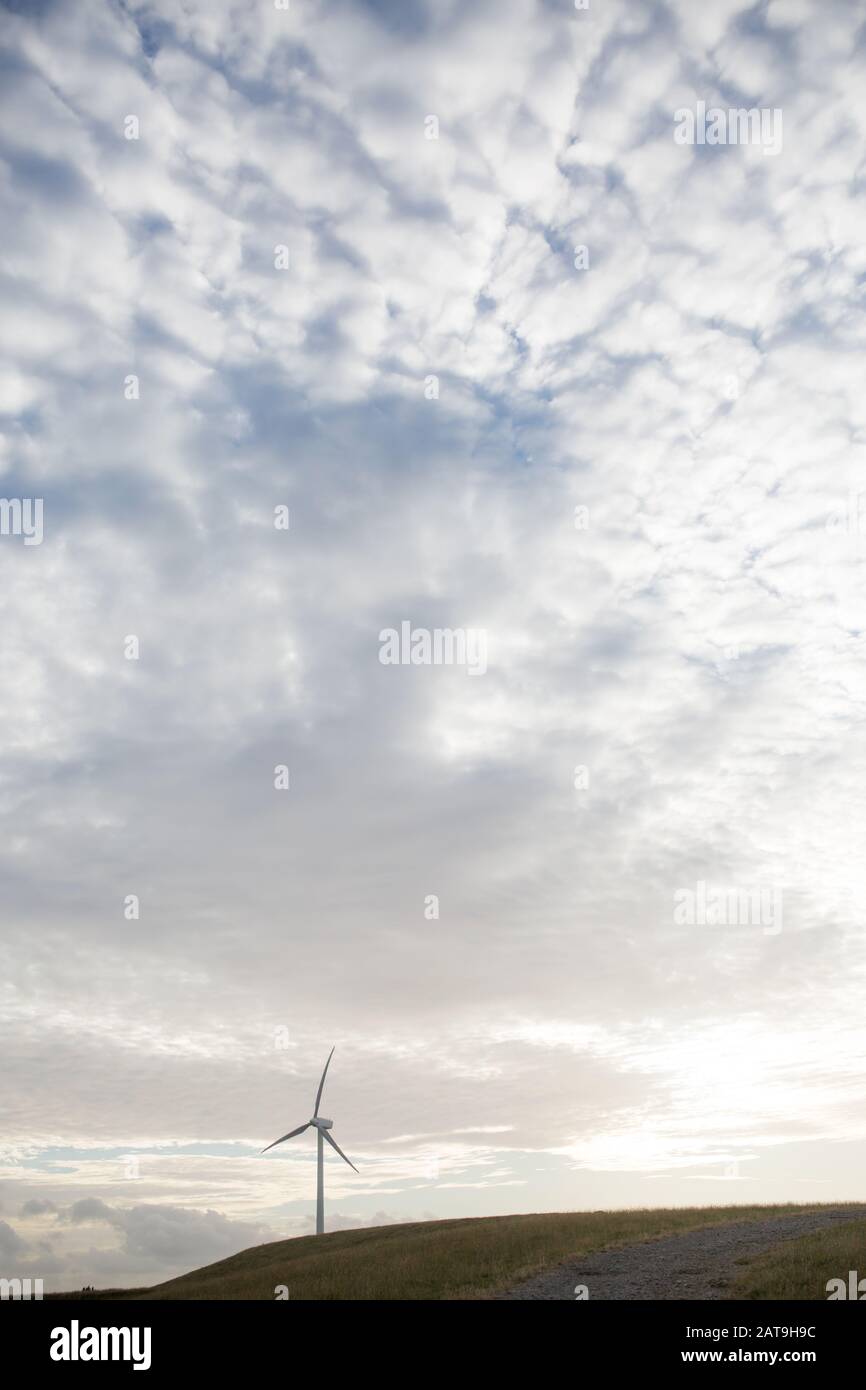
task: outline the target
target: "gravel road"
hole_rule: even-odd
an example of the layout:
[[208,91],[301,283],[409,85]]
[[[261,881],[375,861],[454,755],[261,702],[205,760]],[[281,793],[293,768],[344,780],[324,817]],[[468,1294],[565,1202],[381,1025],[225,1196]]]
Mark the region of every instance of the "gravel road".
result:
[[499,1295],[498,1300],[575,1300],[575,1285],[586,1284],[590,1300],[720,1300],[737,1273],[737,1261],[758,1254],[783,1241],[815,1232],[839,1222],[865,1218],[863,1206],[781,1216],[761,1220],[737,1222],[654,1239],[572,1258]]

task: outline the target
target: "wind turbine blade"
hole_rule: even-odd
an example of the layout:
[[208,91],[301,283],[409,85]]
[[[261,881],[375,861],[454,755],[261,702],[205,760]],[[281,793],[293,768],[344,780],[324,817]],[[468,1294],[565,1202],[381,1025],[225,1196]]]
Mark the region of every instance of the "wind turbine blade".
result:
[[335,1049],[333,1046],[327,1060],[319,1085],[315,1104],[314,1115],[313,1119],[318,1117],[324,1083],[328,1068]]
[[328,1131],[322,1130],[321,1132],[326,1140],[353,1170],[357,1173],[359,1172],[339,1147]]
[[309,1121],[305,1124],[297,1128],[271,1144],[261,1151],[262,1154],[270,1149],[283,1142],[302,1133],[311,1126]]

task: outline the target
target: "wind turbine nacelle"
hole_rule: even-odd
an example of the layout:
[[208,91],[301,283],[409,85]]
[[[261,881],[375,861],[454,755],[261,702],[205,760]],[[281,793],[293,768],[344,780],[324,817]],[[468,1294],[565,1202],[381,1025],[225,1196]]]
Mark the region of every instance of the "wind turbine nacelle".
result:
[[333,1128],[333,1120],[324,1118],[314,1118],[310,1123],[315,1127],[326,1130]]

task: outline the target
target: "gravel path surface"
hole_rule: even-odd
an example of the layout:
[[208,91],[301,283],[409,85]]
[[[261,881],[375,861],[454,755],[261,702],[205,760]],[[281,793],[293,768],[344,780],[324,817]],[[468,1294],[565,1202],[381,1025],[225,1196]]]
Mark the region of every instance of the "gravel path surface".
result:
[[864,1208],[841,1208],[727,1224],[649,1240],[570,1259],[495,1297],[510,1300],[575,1300],[575,1285],[586,1284],[590,1300],[720,1300],[737,1274],[737,1262],[742,1258],[756,1255],[785,1240],[803,1236],[840,1222],[864,1218]]

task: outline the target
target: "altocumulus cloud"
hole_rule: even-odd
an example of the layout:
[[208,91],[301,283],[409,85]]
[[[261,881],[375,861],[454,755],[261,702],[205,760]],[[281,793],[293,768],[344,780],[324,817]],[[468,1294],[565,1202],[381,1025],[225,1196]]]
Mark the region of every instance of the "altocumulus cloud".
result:
[[[2,8],[2,496],[45,499],[42,544],[0,536],[2,781],[4,1209],[23,1212],[20,1239],[75,1253],[78,1282],[153,1277],[256,1239],[305,1229],[313,1176],[309,1147],[259,1161],[254,1150],[303,1117],[328,1046],[339,1043],[327,1099],[360,1177],[334,1167],[328,1191],[344,1221],[694,1198],[703,1178],[748,1177],[748,1197],[858,1196],[863,1152],[863,543],[858,494],[864,440],[861,164],[865,56],[857,8],[840,0],[572,5],[554,0],[237,5],[219,0],[46,3]],[[783,149],[677,145],[673,113],[697,105],[781,109]],[[487,670],[381,665],[378,633],[402,624],[487,633]],[[674,895],[705,883],[782,892],[785,929],[674,923]]]

